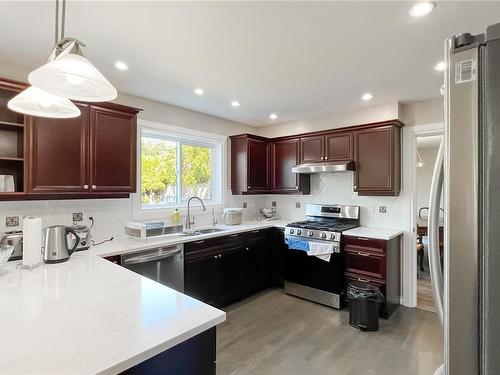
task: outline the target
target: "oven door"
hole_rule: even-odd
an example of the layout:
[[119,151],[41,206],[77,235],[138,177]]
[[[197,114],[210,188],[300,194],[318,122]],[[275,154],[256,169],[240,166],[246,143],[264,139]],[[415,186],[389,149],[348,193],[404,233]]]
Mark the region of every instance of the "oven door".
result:
[[[285,281],[331,293],[342,295],[344,284],[343,270],[344,266],[343,256],[337,252],[332,253],[329,263],[314,256],[307,255],[307,252],[300,250],[287,249],[285,257]],[[309,242],[322,242],[314,240]]]

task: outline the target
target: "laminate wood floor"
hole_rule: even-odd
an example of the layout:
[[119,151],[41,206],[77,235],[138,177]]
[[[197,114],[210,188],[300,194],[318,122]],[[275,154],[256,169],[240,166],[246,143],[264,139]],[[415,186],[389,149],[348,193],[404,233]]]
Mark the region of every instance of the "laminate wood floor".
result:
[[374,374],[393,375],[432,374],[442,362],[442,338],[440,325],[436,314],[418,309],[401,308],[388,320],[380,320],[380,332],[362,332],[348,325],[348,313],[346,309],[340,311],[308,301],[284,294],[281,289],[270,289],[227,308],[227,320],[218,327],[217,348],[217,375],[244,374],[267,375],[361,375]]
[[438,313],[435,306],[432,285],[429,272],[419,272],[419,276],[417,279],[417,307],[421,309],[436,313]]

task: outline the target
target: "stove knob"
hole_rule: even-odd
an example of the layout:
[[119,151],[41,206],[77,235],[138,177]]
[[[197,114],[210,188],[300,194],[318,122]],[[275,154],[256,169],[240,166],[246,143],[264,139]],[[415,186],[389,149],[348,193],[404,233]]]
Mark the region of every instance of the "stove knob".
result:
[[331,239],[334,240],[335,240],[335,234],[332,233],[330,236]]
[[314,234],[313,231],[308,231],[308,235],[309,237],[313,237]]
[[301,233],[302,233],[300,229],[298,230],[297,231],[297,235],[301,235]]
[[294,232],[294,229],[290,229],[289,232],[291,234],[295,233]]
[[326,233],[321,233],[321,237],[322,239],[326,239],[327,236]]

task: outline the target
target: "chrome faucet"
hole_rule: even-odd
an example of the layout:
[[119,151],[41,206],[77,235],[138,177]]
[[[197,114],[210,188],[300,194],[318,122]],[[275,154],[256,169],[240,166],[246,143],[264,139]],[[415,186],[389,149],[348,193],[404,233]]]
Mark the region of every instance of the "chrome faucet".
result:
[[192,220],[191,222],[190,213],[190,204],[193,199],[195,199],[199,200],[202,206],[202,210],[206,212],[206,208],[202,199],[196,196],[193,196],[189,198],[187,204],[187,210],[186,225],[186,229],[191,229],[191,225],[195,224],[194,219],[194,215]]

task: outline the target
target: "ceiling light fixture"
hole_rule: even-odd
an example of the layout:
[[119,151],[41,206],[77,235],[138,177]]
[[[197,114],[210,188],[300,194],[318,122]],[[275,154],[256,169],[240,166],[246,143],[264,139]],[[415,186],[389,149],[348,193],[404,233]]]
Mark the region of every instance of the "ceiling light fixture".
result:
[[276,120],[278,117],[279,116],[275,113],[271,113],[269,116],[270,119],[272,120]]
[[365,93],[364,95],[363,93],[362,100],[367,101],[371,100],[373,97],[374,96],[370,93]]
[[200,96],[204,94],[204,90],[201,88],[196,88],[194,91],[195,94]]
[[423,17],[424,16],[428,14],[435,8],[436,4],[436,3],[428,1],[422,1],[414,4],[409,10],[409,15],[415,18]]
[[125,62],[121,61],[116,61],[114,65],[116,69],[123,71],[125,71],[129,69],[129,67]]
[[[35,89],[29,88],[10,100],[7,106],[17,112],[43,117],[58,118],[65,118],[76,117],[80,112],[76,106],[67,99],[80,100],[90,102],[108,101],[117,98],[117,90],[94,66],[90,61],[83,56],[81,49],[85,44],[74,38],[64,37],[66,0],[56,0],[55,15],[55,45],[46,64],[31,72],[27,78]],[[58,7],[61,1],[62,7]]]
[[442,62],[437,63],[434,67],[435,70],[441,72],[445,70],[446,68],[446,63],[444,61],[440,61]]
[[238,100],[234,100],[232,101],[231,102],[231,106],[235,108],[240,106],[240,102]]

